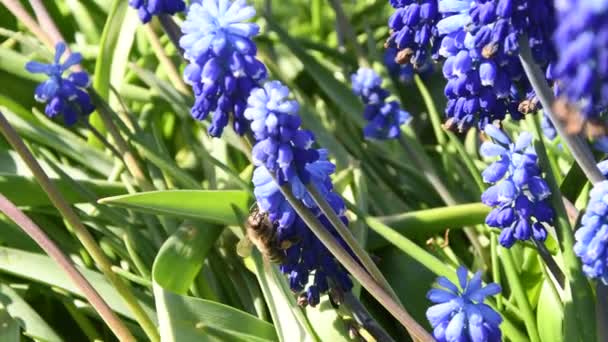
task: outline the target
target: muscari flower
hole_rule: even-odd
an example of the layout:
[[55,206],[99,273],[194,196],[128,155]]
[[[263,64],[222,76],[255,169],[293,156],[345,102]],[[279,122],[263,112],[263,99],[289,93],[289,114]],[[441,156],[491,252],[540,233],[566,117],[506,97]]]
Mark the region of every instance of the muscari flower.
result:
[[547,233],[544,224],[551,225],[553,221],[554,213],[549,203],[550,190],[541,173],[534,150],[530,145],[533,137],[527,132],[523,132],[514,143],[500,130],[492,125],[486,125],[485,132],[489,137],[493,138],[495,142],[487,141],[483,143],[480,149],[480,154],[484,157],[498,157],[499,159],[491,164],[483,171],[482,175],[484,182],[493,184],[482,194],[481,199],[483,203],[494,208],[486,218],[486,222],[489,226],[502,229],[498,241],[505,247],[510,247],[518,240],[528,240],[532,238],[541,242],[546,239]]
[[129,0],[129,5],[134,8],[138,10],[138,14],[142,22],[145,23],[149,22],[152,18],[154,16],[162,14],[168,14],[173,15],[179,12],[184,11],[186,6],[184,0]]
[[383,139],[391,139],[399,137],[400,133],[400,126],[410,120],[411,116],[408,112],[401,109],[397,101],[385,101],[390,93],[381,87],[382,79],[372,69],[366,68],[360,68],[357,72],[351,76],[353,92],[361,98],[365,104],[364,117],[368,122],[364,130],[364,135],[366,138]]
[[305,298],[305,302],[313,306],[319,303],[319,295],[334,289],[349,291],[352,287],[352,282],[344,269],[296,213],[280,191],[279,184],[289,186],[294,196],[314,213],[326,228],[341,243],[344,248],[349,249],[328,220],[322,213],[305,187],[312,184],[328,202],[336,213],[347,223],[345,215],[346,208],[341,197],[334,192],[330,176],[335,170],[335,166],[328,160],[327,151],[323,149],[313,149],[314,137],[310,132],[301,129],[297,103],[289,98],[289,90],[278,81],[272,81],[253,91],[248,100],[248,107],[243,115],[250,121],[256,143],[252,153],[255,168],[253,177],[254,193],[261,212],[268,213],[269,219],[277,226],[277,236],[279,243],[288,241],[290,246],[285,250],[285,260],[280,266],[281,271],[288,276],[291,289]]
[[499,326],[502,321],[502,317],[488,305],[483,303],[486,297],[495,295],[501,292],[501,287],[493,282],[483,287],[481,277],[481,272],[477,272],[472,279],[468,279],[467,270],[464,266],[460,266],[457,271],[460,288],[445,277],[438,277],[437,282],[441,288],[433,288],[427,293],[427,298],[436,304],[430,307],[425,314],[434,329],[433,334],[435,338],[439,342],[456,341],[487,342],[501,341],[501,333]]
[[401,83],[408,84],[412,82],[415,74],[417,72],[423,77],[432,73],[433,69],[432,63],[426,63],[415,71],[413,65],[409,63],[403,64],[399,64],[395,61],[398,51],[395,47],[390,47],[385,50],[383,58],[384,63],[388,70],[390,74],[397,78]]
[[558,80],[560,96],[565,99],[577,109],[585,120],[606,125],[605,113],[608,107],[608,1],[604,0],[591,1],[573,0],[571,1],[554,1],[558,14],[558,26],[555,31],[554,38],[558,53],[558,61],[555,68],[555,76]]
[[34,61],[28,62],[25,67],[28,72],[35,73],[43,73],[49,76],[49,79],[38,85],[35,91],[35,99],[40,102],[47,103],[45,109],[45,113],[50,119],[62,113],[65,124],[69,126],[75,124],[80,116],[86,116],[93,112],[95,108],[91,101],[89,95],[85,90],[90,84],[90,79],[88,74],[83,71],[71,72],[67,78],[63,78],[63,74],[71,67],[80,63],[82,56],[78,53],[74,53],[68,56],[63,63],[59,62],[66,49],[65,43],[61,42],[55,46],[56,51],[53,64],[45,64]]
[[411,64],[417,72],[429,63],[429,52],[434,55],[433,46],[433,42],[437,37],[437,31],[435,25],[440,18],[437,6],[437,0],[391,0],[390,3],[396,10],[389,20],[388,24],[391,33],[385,45],[388,48],[396,48],[398,51],[395,57],[395,61],[399,64]]
[[[443,69],[444,76],[448,81],[445,90],[448,101],[446,109],[446,127],[451,129],[466,130],[476,123],[481,128],[495,120],[503,120],[508,112],[514,120],[520,120],[526,113],[536,110],[537,101],[531,98],[534,94],[518,58],[520,38],[526,36],[536,61],[550,74],[550,64],[556,57],[549,37],[554,26],[554,17],[551,5],[539,0],[491,0],[487,1],[439,0],[439,10],[444,18],[437,23],[438,34],[443,37],[437,54],[446,58]],[[535,105],[532,109],[530,103]]]
[[[583,271],[589,278],[599,278],[604,284],[608,284],[608,250],[606,245],[608,241],[608,181],[605,181],[595,184],[590,193],[590,198],[586,209],[581,221],[581,226],[575,233],[576,242],[574,246],[574,252],[580,258],[583,265]],[[605,177],[608,175],[608,160],[598,163],[598,167]]]
[[244,21],[251,19],[255,14],[255,9],[247,4],[245,0],[205,0],[200,3],[192,3],[182,27],[183,36],[180,40],[180,45],[184,50],[185,58],[190,62],[184,71],[184,80],[192,86],[195,96],[195,102],[192,108],[193,117],[202,121],[213,111],[209,132],[211,136],[220,137],[232,114],[233,128],[240,136],[249,129],[249,124],[243,115],[248,97],[252,89],[256,88],[266,77],[267,72],[265,66],[255,57],[257,49],[251,38],[259,32],[258,25]]

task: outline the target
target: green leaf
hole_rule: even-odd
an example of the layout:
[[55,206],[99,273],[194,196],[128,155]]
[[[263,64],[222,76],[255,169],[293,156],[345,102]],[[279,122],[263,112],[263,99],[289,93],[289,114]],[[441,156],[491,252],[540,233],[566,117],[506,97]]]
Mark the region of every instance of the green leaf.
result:
[[[59,288],[82,297],[84,297],[80,289],[70,280],[66,274],[53,260],[46,256],[40,254],[27,252],[5,247],[0,247],[0,271],[40,283]],[[130,309],[126,305],[123,299],[101,273],[81,268],[77,266],[79,270],[104,299],[113,310],[122,315],[129,318],[134,319]],[[147,313],[152,317],[156,316],[154,310],[148,303],[148,298],[140,294],[140,304]]]
[[549,283],[551,279],[545,279],[542,286],[538,303],[537,312],[537,322],[540,338],[542,342],[560,342],[564,341],[564,335],[562,330],[562,326],[564,319],[564,312],[558,297],[554,293]]
[[[0,171],[0,192],[18,206],[42,206],[53,205],[47,195],[42,189],[35,178],[2,173]],[[76,180],[80,185],[85,187],[92,191],[100,197],[115,196],[128,193],[123,184],[112,182],[93,180]],[[70,182],[60,178],[51,178],[51,180],[57,187],[69,204],[88,202],[88,199],[84,197],[72,187]]]
[[[128,56],[129,50],[117,49],[118,43],[122,35],[128,36],[129,32],[122,32],[123,25],[127,22],[125,19],[129,10],[128,2],[121,0],[114,0],[113,2],[102,33],[100,44],[100,51],[96,62],[93,83],[93,87],[99,95],[106,100],[109,100],[111,79],[113,78],[113,67],[124,70],[125,63]],[[104,127],[102,121],[97,113],[93,113],[90,118],[91,125],[104,133]],[[101,144],[91,133],[89,141],[96,145]],[[117,63],[113,66],[115,55],[122,56]],[[130,38],[132,41],[133,32]]]
[[[422,210],[388,216],[378,217],[376,219],[383,224],[388,225],[396,231],[410,238],[420,236],[425,237],[445,231],[448,228],[456,228],[484,223],[485,219],[491,208],[481,203],[466,204]],[[374,249],[386,245],[386,242],[381,240],[376,236],[372,235],[368,244],[370,249]]]
[[187,222],[180,226],[162,245],[155,259],[153,267],[153,277],[157,283],[165,289],[180,294],[186,294],[196,276],[197,276],[208,253],[221,233],[224,228],[201,222]]
[[99,200],[99,203],[117,206],[127,208],[138,211],[160,215],[170,215],[183,218],[187,217],[214,223],[229,225],[237,225],[240,223],[236,218],[232,207],[233,205],[243,212],[249,212],[249,195],[246,191],[228,190],[172,190],[168,191],[161,191],[145,192],[128,195],[105,198]]
[[113,168],[111,159],[105,155],[99,150],[88,145],[81,139],[73,133],[55,124],[46,125],[45,123],[38,121],[31,113],[9,99],[0,95],[0,110],[15,129],[23,138],[33,141],[43,146],[46,146],[78,162],[83,166],[94,171],[104,175],[110,174]]
[[[24,335],[31,337],[35,339],[50,342],[60,342],[62,340],[57,334],[32,307],[14,290],[10,286],[0,283],[0,302],[10,316],[17,320],[24,332]],[[0,337],[0,340],[4,341],[5,340]]]
[[164,342],[177,341],[183,342],[196,341],[277,341],[276,334],[272,325],[249,314],[222,304],[206,300],[176,294],[162,288],[159,284],[154,283],[154,292],[159,321],[161,338]]
[[0,308],[0,341],[7,342],[20,342],[21,338],[20,337],[20,327],[18,321],[11,317],[5,308]]

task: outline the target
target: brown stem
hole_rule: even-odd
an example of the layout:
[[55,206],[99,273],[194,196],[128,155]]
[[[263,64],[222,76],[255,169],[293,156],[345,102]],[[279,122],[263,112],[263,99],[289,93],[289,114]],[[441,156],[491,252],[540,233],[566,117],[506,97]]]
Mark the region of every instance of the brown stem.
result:
[[46,31],[43,30],[34,19],[20,3],[19,1],[15,0],[0,0],[8,10],[28,28],[36,37],[52,51],[54,51],[54,46],[53,41]]
[[37,180],[53,204],[65,219],[74,232],[76,236],[93,259],[99,268],[117,290],[133,313],[137,321],[151,340],[158,341],[159,339],[157,328],[150,318],[140,305],[137,299],[122,279],[115,274],[111,268],[111,263],[101,249],[93,237],[80,220],[78,216],[46,174],[14,129],[0,111],[0,131],[9,143],[21,157]]
[[0,211],[8,217],[15,223],[29,236],[66,272],[68,276],[82,292],[84,296],[98,313],[119,340],[124,341],[135,341],[134,337],[120,319],[116,315],[99,294],[69,259],[49,237],[45,234],[43,230],[39,227],[10,201],[0,193]]

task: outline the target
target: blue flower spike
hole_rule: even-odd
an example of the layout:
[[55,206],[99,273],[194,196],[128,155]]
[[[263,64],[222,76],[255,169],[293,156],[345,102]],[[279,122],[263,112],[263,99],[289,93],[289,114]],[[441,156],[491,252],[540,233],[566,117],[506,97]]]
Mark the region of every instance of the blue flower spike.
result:
[[318,305],[321,294],[335,291],[342,292],[350,290],[353,285],[346,271],[300,218],[281,192],[279,185],[287,185],[295,196],[299,200],[317,216],[324,227],[348,250],[347,246],[321,211],[307,190],[307,185],[313,185],[327,201],[344,222],[347,222],[345,204],[341,197],[334,192],[330,176],[335,172],[335,165],[328,160],[327,150],[312,148],[315,141],[312,133],[300,128],[301,120],[298,114],[299,104],[290,97],[289,89],[278,81],[272,81],[252,91],[243,117],[250,121],[253,134],[256,141],[252,151],[253,162],[256,167],[253,174],[254,194],[261,212],[267,213],[270,220],[277,228],[278,243],[290,246],[284,250],[285,258],[279,269],[288,276],[290,287],[298,296],[298,302],[302,305]]
[[551,80],[550,70],[556,58],[554,49],[551,43],[551,33],[555,25],[555,14],[550,2],[534,0],[439,0],[438,8],[443,17],[437,24],[438,35],[442,37],[438,49],[438,56],[445,58],[443,73],[448,82],[444,92],[448,99],[445,128],[464,132],[475,124],[481,129],[496,120],[503,120],[508,113],[514,121],[521,119],[523,115],[538,110],[539,106],[532,88],[524,74],[523,69],[518,57],[520,38],[527,37],[536,62],[547,71],[548,79]]
[[427,294],[427,299],[434,303],[426,312],[426,316],[434,330],[433,335],[438,342],[459,341],[482,342],[500,342],[502,336],[499,326],[502,321],[502,317],[484,302],[487,297],[495,295],[501,292],[500,285],[493,283],[483,286],[481,279],[481,272],[477,272],[469,281],[467,268],[460,266],[457,271],[458,286],[445,277],[440,277],[436,280],[439,287],[431,289]]
[[195,102],[192,108],[192,116],[198,120],[205,120],[212,112],[209,134],[214,137],[220,137],[232,117],[233,129],[242,136],[249,128],[249,121],[243,116],[251,90],[260,86],[267,76],[266,67],[255,57],[257,50],[252,38],[260,32],[257,24],[246,22],[255,16],[255,9],[244,0],[205,0],[201,3],[195,2],[189,7],[187,17],[182,26],[183,35],[179,42],[189,63],[184,72],[184,80],[192,86],[195,97]]
[[[576,242],[574,246],[574,251],[581,260],[583,267],[583,271],[589,278],[601,280],[603,283],[608,285],[608,250],[607,246],[608,238],[608,181],[605,181],[595,184],[590,193],[590,198],[586,209],[581,221],[581,226],[575,233]],[[608,171],[608,165],[605,161],[597,165],[605,176]]]
[[53,64],[46,64],[34,61],[28,62],[25,66],[26,70],[32,73],[40,73],[48,75],[49,79],[38,85],[35,91],[35,99],[39,102],[46,103],[45,113],[49,118],[53,118],[61,114],[67,127],[76,123],[80,117],[87,116],[93,112],[95,108],[91,101],[89,94],[86,91],[90,84],[90,79],[88,74],[83,71],[71,72],[67,78],[63,78],[63,74],[71,67],[80,63],[83,57],[78,53],[74,53],[68,56],[62,64],[61,59],[67,49],[65,43],[61,42],[55,46],[56,51]]
[[503,246],[509,248],[518,240],[525,240],[534,239],[540,242],[545,241],[547,236],[546,226],[553,224],[554,213],[549,203],[550,189],[542,175],[534,149],[530,146],[532,141],[532,135],[527,132],[522,132],[516,141],[512,142],[506,134],[494,125],[488,124],[483,132],[494,141],[485,141],[480,148],[480,155],[487,158],[498,158],[482,172],[483,181],[492,185],[481,195],[481,201],[485,204],[494,208],[486,218],[486,225],[502,229],[498,240]]
[[129,5],[138,11],[139,18],[143,23],[147,23],[151,20],[153,16],[157,16],[163,14],[173,15],[180,12],[184,11],[186,7],[184,0],[129,0]]
[[438,32],[435,25],[441,16],[438,10],[437,0],[391,0],[390,3],[396,10],[389,20],[388,25],[391,33],[385,44],[386,48],[396,49],[394,60],[396,64],[407,65],[411,65],[415,71],[420,71],[425,69],[430,63],[430,56],[436,52],[436,45],[434,42],[438,36]]
[[351,76],[352,88],[354,93],[361,98],[365,105],[363,116],[369,122],[364,129],[364,136],[367,138],[384,140],[398,138],[400,135],[400,125],[408,123],[411,119],[411,115],[406,111],[402,110],[397,101],[387,101],[387,97],[390,95],[388,91],[381,87],[382,79],[376,72],[369,68],[360,68],[357,72]]

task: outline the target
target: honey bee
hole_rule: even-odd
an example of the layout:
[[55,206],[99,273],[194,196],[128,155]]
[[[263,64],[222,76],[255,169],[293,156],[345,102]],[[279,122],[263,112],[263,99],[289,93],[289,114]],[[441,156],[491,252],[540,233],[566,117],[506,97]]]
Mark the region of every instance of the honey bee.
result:
[[269,220],[267,213],[261,213],[256,204],[252,209],[245,223],[246,237],[240,241],[237,247],[237,253],[243,257],[247,257],[250,252],[251,244],[255,245],[260,252],[269,262],[276,263],[281,263],[284,259],[284,250],[290,247],[293,243],[289,241],[278,242],[276,226]]

